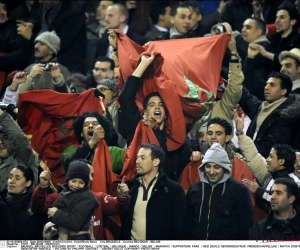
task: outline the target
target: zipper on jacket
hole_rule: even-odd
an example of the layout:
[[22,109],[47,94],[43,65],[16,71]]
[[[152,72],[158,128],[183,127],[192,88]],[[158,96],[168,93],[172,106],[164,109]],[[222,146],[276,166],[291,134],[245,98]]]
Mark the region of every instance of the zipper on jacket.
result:
[[208,240],[209,234],[209,224],[210,210],[211,200],[212,196],[215,186],[213,186],[212,189],[209,200],[209,205],[208,218],[207,233],[206,240]]

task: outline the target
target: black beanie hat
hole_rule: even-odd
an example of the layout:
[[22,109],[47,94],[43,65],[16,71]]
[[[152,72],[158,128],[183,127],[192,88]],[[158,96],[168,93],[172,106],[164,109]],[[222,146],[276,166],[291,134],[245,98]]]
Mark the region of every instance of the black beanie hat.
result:
[[65,178],[67,183],[70,179],[78,178],[82,179],[85,183],[86,185],[89,183],[90,179],[90,169],[88,165],[89,164],[79,161],[74,161],[69,164],[69,166],[68,171]]

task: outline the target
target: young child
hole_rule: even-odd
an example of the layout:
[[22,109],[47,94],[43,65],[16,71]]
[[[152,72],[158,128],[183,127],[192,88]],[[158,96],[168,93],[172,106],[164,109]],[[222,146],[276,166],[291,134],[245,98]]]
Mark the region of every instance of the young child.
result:
[[89,184],[90,178],[90,170],[89,165],[81,161],[74,161],[70,163],[66,176],[66,182],[63,184],[59,184],[63,189],[63,194],[53,203],[53,207],[48,209],[48,217],[51,218],[53,223],[59,226],[59,240],[91,240],[89,229],[91,218],[95,210],[99,205],[99,203],[96,197],[90,190]]

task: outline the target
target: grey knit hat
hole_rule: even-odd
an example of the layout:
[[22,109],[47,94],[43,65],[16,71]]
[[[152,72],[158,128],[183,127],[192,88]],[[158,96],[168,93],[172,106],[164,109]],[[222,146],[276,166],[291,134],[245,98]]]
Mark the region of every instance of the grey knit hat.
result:
[[40,42],[44,43],[45,45],[49,47],[49,49],[55,53],[57,55],[60,49],[60,43],[61,43],[60,39],[57,35],[55,31],[50,31],[52,32],[47,31],[42,33],[37,37],[36,36],[35,43]]
[[105,79],[101,79],[99,83],[97,84],[97,88],[100,85],[105,85],[107,87],[116,94],[118,94],[119,90],[118,92],[117,85],[117,79],[113,78],[103,78]]

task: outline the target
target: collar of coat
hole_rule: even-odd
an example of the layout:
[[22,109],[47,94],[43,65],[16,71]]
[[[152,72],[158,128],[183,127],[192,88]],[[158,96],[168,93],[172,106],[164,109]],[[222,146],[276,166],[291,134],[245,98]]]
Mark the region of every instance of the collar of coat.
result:
[[298,94],[290,94],[285,102],[280,105],[277,109],[280,109],[281,107],[280,113],[281,117],[282,117],[289,122],[295,123],[296,122],[300,122],[300,111],[299,113],[300,107],[300,95]]
[[296,214],[295,215],[294,217],[285,220],[285,221],[277,219],[274,212],[271,212],[268,216],[266,220],[265,227],[266,230],[270,229],[275,226],[285,223],[287,225],[288,225],[294,229],[298,231],[300,231],[300,216],[298,211],[294,210]]

